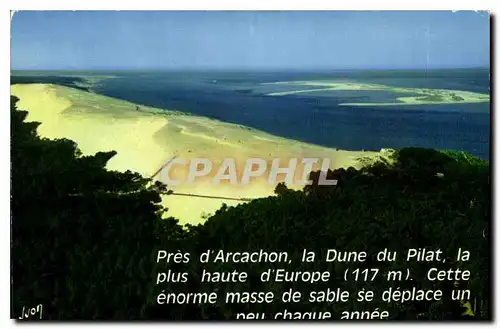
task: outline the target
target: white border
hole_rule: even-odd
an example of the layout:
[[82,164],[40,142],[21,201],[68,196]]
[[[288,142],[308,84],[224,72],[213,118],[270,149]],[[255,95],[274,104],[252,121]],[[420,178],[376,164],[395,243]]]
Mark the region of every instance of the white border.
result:
[[376,1],[366,0],[337,1],[325,0],[311,0],[307,1],[287,0],[242,0],[238,1],[218,0],[205,1],[199,0],[185,0],[181,2],[171,1],[135,1],[131,2],[94,0],[73,2],[67,1],[54,1],[20,0],[13,3],[10,9],[25,10],[45,10],[49,9],[56,10],[139,10],[484,10],[491,9],[494,2],[481,0],[429,1],[425,0],[412,2],[396,0],[380,0]]
[[[166,1],[151,1],[145,0],[129,2],[117,1],[88,0],[71,2],[67,0],[19,0],[15,1],[2,1],[0,5],[1,28],[2,62],[2,90],[7,91],[10,87],[10,15],[7,10],[482,10],[487,10],[497,17],[495,29],[497,31],[500,0],[448,0],[444,1],[428,0],[421,0],[412,2],[397,0],[352,0],[346,1],[324,0],[258,0],[216,0],[204,1],[200,0]],[[1,308],[3,313],[1,318],[6,326],[11,327],[16,324],[10,319],[10,271],[6,261],[10,261],[10,173],[10,143],[10,116],[9,112],[10,92],[3,95],[0,123],[4,126],[0,130],[0,145],[2,154],[0,175],[1,205],[2,216],[0,218],[3,226],[2,253],[2,271],[1,282],[4,286]],[[496,266],[498,262],[498,252],[494,252],[495,258],[495,291],[494,296],[500,297],[498,286]],[[348,323],[344,324],[337,322],[325,324],[341,328],[363,325]],[[497,189],[499,182],[495,174],[495,201],[500,199]],[[180,324],[168,323],[159,323],[151,325],[176,327]],[[444,322],[431,324],[424,323],[426,327],[443,326]],[[499,304],[496,299],[494,316],[499,314]],[[494,142],[495,154],[499,154],[499,144]],[[499,250],[497,239],[495,239],[493,250]],[[257,323],[253,326],[271,326],[271,324]],[[498,33],[495,33],[495,45],[499,41]],[[308,326],[312,323],[301,323],[296,326]],[[495,236],[498,236],[498,225],[495,225]],[[465,325],[473,327],[479,324],[464,323]],[[123,326],[128,324],[110,324],[112,326]],[[497,114],[495,124],[498,131],[498,118]],[[105,326],[105,324],[96,323],[92,326]],[[498,96],[498,88],[496,84],[494,92]],[[496,210],[492,220],[497,219]],[[76,325],[64,324],[64,326],[72,327]],[[231,321],[230,326],[238,323]],[[498,140],[496,131],[494,140]],[[398,326],[406,323],[392,324]],[[494,59],[498,59],[497,51]],[[25,326],[36,326],[27,324]]]

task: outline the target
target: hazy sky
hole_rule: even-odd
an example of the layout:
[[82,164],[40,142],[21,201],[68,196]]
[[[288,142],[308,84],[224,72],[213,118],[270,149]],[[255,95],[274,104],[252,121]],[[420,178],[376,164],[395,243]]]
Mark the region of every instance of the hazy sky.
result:
[[192,69],[200,68],[227,69],[280,69],[405,68],[467,67],[489,66],[489,18],[487,13],[465,12],[327,12],[128,12],[124,11],[70,12],[41,11],[37,12],[17,12],[12,21],[11,57],[13,69]]

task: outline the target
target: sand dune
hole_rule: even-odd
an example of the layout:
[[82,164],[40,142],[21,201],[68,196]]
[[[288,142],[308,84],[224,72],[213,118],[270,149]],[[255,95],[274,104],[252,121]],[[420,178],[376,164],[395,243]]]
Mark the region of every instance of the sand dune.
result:
[[[10,93],[20,98],[18,107],[29,111],[27,121],[38,121],[42,123],[38,131],[41,136],[51,138],[66,138],[76,141],[83,154],[93,154],[97,152],[114,150],[118,153],[108,164],[109,169],[124,171],[132,170],[149,177],[159,170],[162,166],[174,157],[182,158],[188,161],[194,158],[209,158],[214,166],[213,172],[192,184],[183,184],[173,187],[174,192],[180,193],[237,198],[249,198],[264,197],[272,194],[275,186],[267,183],[267,176],[255,178],[246,186],[231,184],[227,182],[213,186],[213,180],[216,170],[225,158],[235,159],[238,176],[242,173],[246,159],[254,157],[265,159],[270,165],[273,158],[280,158],[280,163],[284,164],[291,158],[329,158],[332,162],[330,168],[356,166],[360,157],[375,156],[376,152],[356,152],[336,150],[290,140],[238,125],[226,123],[203,117],[184,115],[174,112],[166,111],[163,115],[161,110],[142,106],[137,110],[136,104],[62,86],[40,84],[12,85]],[[213,214],[223,203],[234,205],[242,201],[238,201],[170,195],[164,197],[163,203],[169,208],[168,214],[177,218],[183,223],[196,223],[203,221],[202,214]],[[176,166],[169,172],[172,179],[186,178],[187,167]],[[162,172],[155,178],[162,180]],[[301,185],[292,185],[294,189]]]

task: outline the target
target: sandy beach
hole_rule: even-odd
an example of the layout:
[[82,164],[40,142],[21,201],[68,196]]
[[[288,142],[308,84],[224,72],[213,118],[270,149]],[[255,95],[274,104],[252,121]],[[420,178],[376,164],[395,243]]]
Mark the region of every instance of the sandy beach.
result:
[[[94,154],[99,151],[117,151],[117,155],[109,161],[107,168],[120,171],[131,170],[150,177],[173,158],[180,158],[189,161],[194,158],[209,158],[215,167],[211,173],[191,184],[181,184],[171,188],[177,193],[194,194],[217,197],[221,199],[168,195],[163,198],[164,205],[169,208],[168,215],[178,218],[181,223],[200,223],[205,215],[212,214],[225,202],[229,207],[245,201],[228,200],[222,198],[254,198],[272,195],[275,187],[267,182],[267,176],[252,179],[248,185],[244,186],[227,182],[217,185],[212,184],[217,169],[225,158],[235,159],[237,173],[239,178],[248,158],[263,158],[270,166],[272,159],[279,158],[283,168],[290,158],[329,158],[331,169],[358,165],[360,157],[376,156],[378,152],[346,151],[321,147],[275,136],[243,126],[223,122],[203,117],[187,115],[177,112],[152,108],[72,88],[46,84],[11,85],[11,94],[19,98],[18,108],[29,111],[27,121],[38,121],[42,123],[38,129],[40,136],[50,138],[67,138],[75,141],[83,154]],[[169,174],[172,179],[186,178],[188,167],[177,166],[172,168]],[[161,172],[154,178],[161,180],[163,173]],[[283,180],[283,175],[278,177],[278,182]],[[292,188],[301,188],[296,183]]]
[[343,106],[390,106],[413,105],[440,104],[453,104],[482,103],[490,101],[490,95],[477,93],[468,91],[440,89],[418,88],[400,88],[376,84],[372,84],[352,82],[314,81],[285,81],[283,82],[267,83],[265,84],[287,85],[291,86],[322,87],[322,88],[290,90],[290,91],[269,93],[268,96],[284,96],[316,92],[355,91],[388,91],[396,94],[398,93],[407,94],[405,93],[415,94],[415,96],[396,97],[394,102],[370,102],[342,103],[338,105]]

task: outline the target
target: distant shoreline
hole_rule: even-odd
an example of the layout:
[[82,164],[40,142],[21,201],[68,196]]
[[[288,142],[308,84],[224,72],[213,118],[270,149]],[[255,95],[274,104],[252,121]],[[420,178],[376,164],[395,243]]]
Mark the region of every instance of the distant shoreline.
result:
[[409,88],[393,87],[380,84],[360,83],[353,81],[284,81],[274,83],[276,85],[282,85],[308,87],[319,87],[312,89],[303,89],[280,92],[268,93],[267,96],[285,96],[297,94],[318,92],[353,91],[384,91],[393,93],[408,94],[415,94],[416,96],[395,97],[396,102],[384,102],[378,103],[374,102],[354,103],[342,103],[337,105],[342,106],[392,106],[448,104],[460,104],[483,103],[490,102],[490,95],[460,90],[421,88]]

